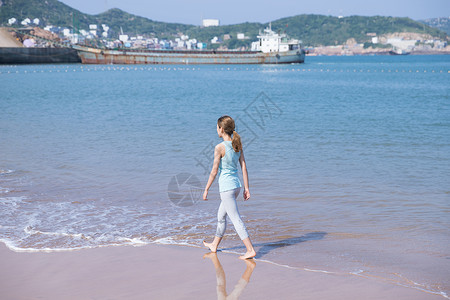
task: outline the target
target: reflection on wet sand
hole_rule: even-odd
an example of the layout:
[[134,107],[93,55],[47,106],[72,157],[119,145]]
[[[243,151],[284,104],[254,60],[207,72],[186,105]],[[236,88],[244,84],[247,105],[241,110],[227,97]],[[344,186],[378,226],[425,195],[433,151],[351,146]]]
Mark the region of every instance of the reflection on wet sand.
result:
[[231,293],[227,296],[226,287],[226,279],[224,270],[218,258],[217,253],[210,252],[204,255],[203,258],[209,258],[213,262],[215,269],[216,273],[217,285],[217,299],[238,299],[242,293],[249,281],[253,271],[256,265],[255,260],[251,259],[244,260],[246,265],[246,269]]

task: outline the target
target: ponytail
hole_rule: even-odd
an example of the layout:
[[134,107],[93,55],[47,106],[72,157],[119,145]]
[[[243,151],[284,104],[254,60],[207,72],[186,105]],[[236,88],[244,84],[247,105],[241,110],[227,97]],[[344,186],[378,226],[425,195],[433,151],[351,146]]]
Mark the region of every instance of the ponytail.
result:
[[242,150],[242,145],[240,136],[237,132],[233,130],[232,146],[235,152],[240,152],[238,151]]
[[219,128],[223,128],[224,132],[231,137],[232,135],[232,146],[234,151],[237,152],[241,151],[242,149],[241,137],[240,136],[234,129],[235,129],[235,123],[233,119],[229,116],[225,115],[223,116],[222,116],[218,119],[217,124]]

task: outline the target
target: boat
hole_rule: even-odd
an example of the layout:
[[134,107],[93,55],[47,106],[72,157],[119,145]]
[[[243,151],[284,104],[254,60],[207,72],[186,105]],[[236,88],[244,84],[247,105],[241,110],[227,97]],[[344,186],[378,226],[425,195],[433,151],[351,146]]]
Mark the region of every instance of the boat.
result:
[[277,33],[273,31],[270,26],[257,36],[259,40],[252,43],[252,47],[250,51],[194,50],[159,50],[137,49],[105,49],[74,45],[72,47],[77,50],[83,64],[280,64],[303,63],[305,59],[305,51],[302,49],[300,40],[291,39],[284,33]]
[[408,55],[412,52],[402,49],[396,48],[394,47],[393,49],[389,51],[389,54],[392,55]]

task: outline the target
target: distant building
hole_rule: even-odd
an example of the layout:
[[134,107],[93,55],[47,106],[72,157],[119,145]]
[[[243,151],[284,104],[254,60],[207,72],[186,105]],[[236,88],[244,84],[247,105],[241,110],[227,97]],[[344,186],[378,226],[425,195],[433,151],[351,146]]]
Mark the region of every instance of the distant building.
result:
[[126,42],[128,41],[129,37],[128,35],[119,35],[119,40],[125,43]]
[[31,20],[28,18],[24,19],[21,23],[22,25],[26,26],[31,23]]
[[405,40],[402,38],[390,38],[388,39],[387,40],[387,44],[390,44],[395,47],[399,49],[409,49],[413,48],[418,40]]
[[211,43],[214,44],[220,43],[220,41],[218,37],[216,35],[212,40],[211,38]]
[[98,28],[96,24],[90,24],[89,27],[90,30],[89,31],[91,35],[96,36],[97,36],[97,28]]
[[377,44],[378,42],[378,37],[372,37],[372,42],[373,44]]
[[241,40],[245,39],[245,34],[243,33],[237,33],[237,39]]
[[224,34],[223,39],[224,40],[230,40],[231,39],[231,35],[229,34]]
[[105,24],[101,24],[103,30],[102,35],[103,37],[107,38],[108,36],[109,26],[108,26]]
[[197,48],[200,49],[206,49],[207,48],[207,44],[206,43],[198,42],[197,44]]
[[202,22],[203,27],[218,26],[219,26],[219,20],[217,19],[203,19]]

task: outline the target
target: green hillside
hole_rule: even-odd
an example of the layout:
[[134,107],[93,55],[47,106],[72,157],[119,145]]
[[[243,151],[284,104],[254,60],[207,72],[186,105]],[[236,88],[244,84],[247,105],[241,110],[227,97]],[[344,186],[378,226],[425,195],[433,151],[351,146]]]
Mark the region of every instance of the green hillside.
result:
[[111,33],[119,34],[121,27],[125,33],[134,34],[154,34],[161,37],[175,35],[179,32],[182,32],[196,26],[183,24],[159,22],[127,13],[119,9],[111,9],[103,13],[96,15],[91,15],[83,13],[67,5],[56,0],[1,0],[0,3],[4,3],[0,7],[0,26],[6,26],[9,18],[13,17],[20,21],[28,17],[29,19],[39,18],[42,25],[51,25],[77,29],[82,29],[87,30],[90,24],[106,24],[110,27]]
[[438,18],[432,18],[424,20],[419,21],[431,27],[436,28],[445,32],[446,32],[448,36],[450,33],[450,17],[442,17]]
[[[97,15],[89,15],[72,8],[56,0],[0,0],[0,25],[6,26],[9,18],[14,17],[20,21],[28,17],[29,19],[39,18],[42,25],[50,25],[79,29],[88,29],[89,24],[107,24],[110,28],[110,36],[117,37],[121,29],[126,33],[132,35],[139,35],[155,36],[161,38],[172,38],[181,33],[185,34],[204,42],[208,42],[215,36],[222,38],[224,34],[230,34],[233,38],[224,42],[230,49],[242,46],[249,46],[251,42],[255,40],[259,30],[264,29],[269,23],[247,23],[204,28],[197,26],[184,24],[160,22],[127,13],[119,9],[112,9]],[[341,18],[321,15],[298,15],[272,21],[272,29],[276,31],[284,31],[292,37],[302,39],[304,46],[335,45],[345,43],[348,39],[353,38],[360,44],[370,40],[368,33],[374,33],[378,35],[396,32],[408,32],[425,33],[443,39],[449,39],[445,32],[408,18],[402,18],[375,16],[373,17],[353,16]],[[250,39],[242,40],[237,40],[236,33],[243,33]]]
[[272,28],[286,30],[288,34],[294,37],[299,37],[305,45],[310,45],[314,46],[321,45],[335,45],[345,43],[349,38],[353,38],[358,42],[362,43],[369,40],[367,33],[375,33],[378,35],[397,32],[411,32],[428,34],[443,39],[447,38],[446,33],[413,20],[409,18],[385,17],[381,16],[368,17],[358,16],[353,16],[340,18],[331,16],[317,15],[298,15],[298,16],[283,18],[272,22]]

